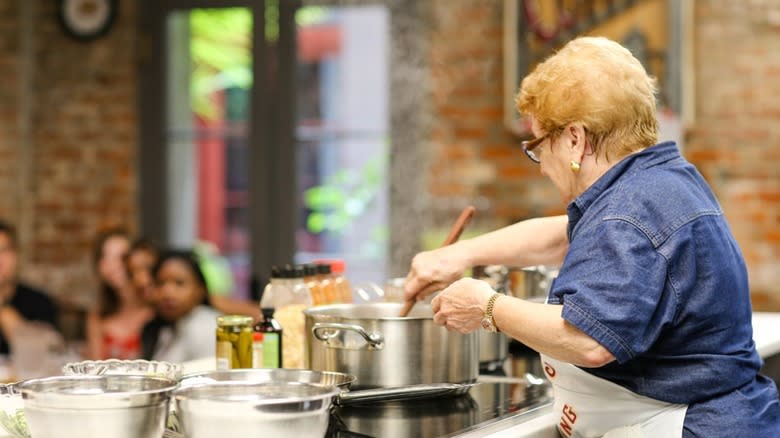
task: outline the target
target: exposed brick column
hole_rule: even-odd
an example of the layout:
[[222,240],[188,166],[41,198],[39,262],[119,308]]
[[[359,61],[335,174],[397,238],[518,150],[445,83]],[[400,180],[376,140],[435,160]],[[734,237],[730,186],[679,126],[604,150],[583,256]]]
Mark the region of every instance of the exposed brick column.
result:
[[518,139],[508,132],[503,123],[503,101],[505,93],[503,86],[503,0],[432,0],[433,6],[431,33],[432,116],[433,120],[428,181],[434,215],[434,228],[448,228],[464,204],[475,203],[478,208],[472,228],[493,229],[526,217],[563,212],[563,206],[553,187],[522,154],[517,146]]
[[3,194],[0,198],[0,216],[9,220],[16,220],[15,213],[17,208],[16,201],[16,183],[17,176],[16,167],[18,156],[20,138],[19,107],[19,88],[21,84],[20,73],[19,45],[20,27],[20,7],[21,1],[2,1],[0,5],[0,186]]
[[696,165],[711,184],[722,205],[747,261],[754,304],[758,308],[780,309],[780,100],[776,99],[780,92],[780,2],[732,2],[725,0],[695,1],[695,74],[697,103],[695,128],[690,134],[686,155]]
[[0,1],[0,156],[0,215],[13,221],[19,226],[24,264],[21,275],[65,300],[87,305],[93,296],[92,269],[90,258],[91,243],[99,228],[111,224],[123,224],[133,229],[136,224],[136,68],[136,32],[135,2],[122,2],[118,18],[109,34],[95,41],[83,42],[73,40],[63,32],[56,19],[56,2],[37,0]]

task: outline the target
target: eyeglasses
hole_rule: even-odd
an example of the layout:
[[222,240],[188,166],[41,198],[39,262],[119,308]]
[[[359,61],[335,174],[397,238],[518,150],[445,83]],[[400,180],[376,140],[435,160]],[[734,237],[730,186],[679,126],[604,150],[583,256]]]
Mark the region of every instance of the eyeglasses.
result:
[[529,159],[535,163],[539,164],[540,160],[538,156],[532,150],[536,148],[549,136],[549,134],[532,140],[528,140],[521,142],[521,147],[523,151]]

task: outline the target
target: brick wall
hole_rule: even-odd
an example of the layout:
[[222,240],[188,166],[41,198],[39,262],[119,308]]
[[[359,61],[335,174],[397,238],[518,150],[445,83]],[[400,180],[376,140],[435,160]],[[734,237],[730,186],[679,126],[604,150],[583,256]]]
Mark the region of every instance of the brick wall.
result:
[[[2,1],[0,5],[0,185],[3,189],[3,193],[9,193],[8,190],[13,188],[17,175],[16,170],[18,143],[20,136],[18,118],[17,114],[20,82],[20,60],[16,53],[19,46],[19,2],[13,1]],[[0,196],[0,212],[6,214],[16,209],[16,193],[12,190],[9,196]]]
[[564,210],[553,187],[523,155],[517,146],[518,140],[504,128],[502,104],[504,95],[502,79],[502,0],[434,0],[431,31],[431,65],[433,110],[431,163],[428,186],[434,201],[432,207],[435,226],[449,227],[461,208],[468,203],[475,203],[478,208],[472,228],[492,229],[522,218],[546,214],[559,214]]
[[[780,99],[780,1],[733,2],[728,0],[703,0],[695,2],[695,32],[696,118],[688,136],[685,154],[703,173],[719,198],[747,260],[756,308],[780,310],[780,166]],[[502,89],[502,0],[434,0],[432,28],[431,61],[433,116],[431,131],[430,171],[427,184],[433,198],[434,228],[448,227],[458,210],[467,202],[476,202],[479,207],[475,221],[478,227],[489,229],[531,216],[562,213],[564,209],[554,188],[516,148],[517,139],[505,130],[501,121]]]
[[755,307],[780,310],[780,166],[780,99],[780,13],[780,1],[731,2],[726,0],[695,1],[696,125],[691,133],[686,154],[699,168],[711,184],[720,200],[747,261]]
[[90,258],[91,243],[97,231],[103,227],[119,224],[134,227],[136,214],[136,79],[135,48],[136,34],[135,1],[119,2],[121,9],[114,27],[108,35],[92,42],[80,42],[72,39],[63,32],[56,19],[56,2],[41,0],[7,0],[0,3],[0,112],[0,192],[10,195],[0,198],[0,216],[19,224],[22,245],[23,276],[65,300],[85,305],[94,291]]

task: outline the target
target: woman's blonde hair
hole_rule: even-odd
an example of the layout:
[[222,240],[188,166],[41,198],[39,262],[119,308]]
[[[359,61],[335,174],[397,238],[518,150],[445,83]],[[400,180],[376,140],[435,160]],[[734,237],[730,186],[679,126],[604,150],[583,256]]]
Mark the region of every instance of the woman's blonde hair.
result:
[[648,75],[641,63],[622,45],[603,37],[581,37],[571,41],[555,54],[540,64],[523,80],[515,101],[520,113],[533,115],[546,134],[557,134],[570,123],[579,122],[583,124],[595,154],[609,159],[612,154],[619,158],[657,143],[658,125],[656,117],[656,80]]

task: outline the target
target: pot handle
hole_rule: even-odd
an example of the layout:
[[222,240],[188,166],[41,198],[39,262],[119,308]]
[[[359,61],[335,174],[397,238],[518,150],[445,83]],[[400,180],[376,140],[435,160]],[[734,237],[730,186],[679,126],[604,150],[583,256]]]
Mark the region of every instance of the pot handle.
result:
[[337,398],[336,403],[341,406],[348,406],[372,403],[394,401],[402,401],[416,399],[425,399],[458,395],[466,392],[475,384],[436,383],[431,384],[424,384],[395,387],[348,391],[342,392]]
[[334,323],[325,322],[313,324],[312,331],[313,336],[320,341],[327,344],[334,338],[339,330],[354,331],[364,338],[368,345],[369,349],[382,349],[384,346],[384,338],[382,334],[378,332],[367,332],[362,326],[354,324]]

